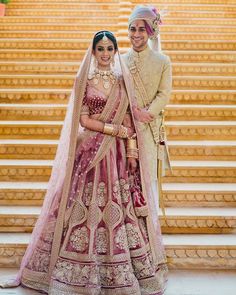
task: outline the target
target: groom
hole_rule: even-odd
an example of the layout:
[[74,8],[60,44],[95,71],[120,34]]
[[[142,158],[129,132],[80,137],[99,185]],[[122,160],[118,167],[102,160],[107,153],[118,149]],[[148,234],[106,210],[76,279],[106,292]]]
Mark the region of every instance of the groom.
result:
[[[159,129],[161,122],[161,112],[165,107],[169,100],[171,92],[172,82],[172,76],[171,65],[169,57],[161,53],[160,43],[159,26],[161,23],[160,15],[155,8],[144,6],[136,6],[130,16],[128,24],[128,34],[132,47],[127,53],[121,56],[128,67],[133,78],[135,89],[135,94],[138,106],[134,108],[134,113],[137,120],[141,122],[141,128],[146,148],[146,155],[151,167],[150,174],[154,193],[158,196],[157,183],[157,161],[159,134]],[[155,205],[159,208],[158,198],[156,198],[157,203]]]

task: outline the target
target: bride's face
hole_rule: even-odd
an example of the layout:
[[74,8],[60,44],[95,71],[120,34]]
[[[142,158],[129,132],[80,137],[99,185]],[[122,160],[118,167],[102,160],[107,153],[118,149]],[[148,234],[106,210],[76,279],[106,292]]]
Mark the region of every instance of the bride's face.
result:
[[102,40],[101,40],[96,44],[94,52],[94,55],[98,63],[98,68],[102,70],[108,70],[110,69],[110,65],[112,61],[115,54],[115,50],[113,42],[109,39],[105,42]]

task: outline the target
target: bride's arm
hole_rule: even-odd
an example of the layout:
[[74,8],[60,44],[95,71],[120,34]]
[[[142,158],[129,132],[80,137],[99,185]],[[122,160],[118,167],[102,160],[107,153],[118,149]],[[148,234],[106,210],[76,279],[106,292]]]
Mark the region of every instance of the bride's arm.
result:
[[94,118],[92,118],[88,115],[86,114],[82,114],[80,117],[80,122],[81,126],[87,129],[92,131],[103,132],[104,128],[104,124],[103,122],[98,120]]
[[[127,167],[131,174],[132,174],[136,171],[138,164],[138,160],[137,158],[128,156],[128,153],[127,155]],[[131,136],[132,135],[136,132],[135,131],[134,126],[132,120],[131,115],[130,113],[126,113],[125,117],[123,121],[123,125],[128,128],[129,128]],[[129,140],[128,138],[127,140]]]

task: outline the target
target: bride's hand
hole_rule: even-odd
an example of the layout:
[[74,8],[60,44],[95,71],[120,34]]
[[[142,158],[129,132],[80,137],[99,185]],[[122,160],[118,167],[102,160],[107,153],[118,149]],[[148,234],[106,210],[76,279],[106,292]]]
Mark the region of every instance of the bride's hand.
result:
[[133,158],[129,158],[127,159],[128,171],[132,174],[134,174],[135,170],[136,171],[138,163],[137,165],[137,159]]

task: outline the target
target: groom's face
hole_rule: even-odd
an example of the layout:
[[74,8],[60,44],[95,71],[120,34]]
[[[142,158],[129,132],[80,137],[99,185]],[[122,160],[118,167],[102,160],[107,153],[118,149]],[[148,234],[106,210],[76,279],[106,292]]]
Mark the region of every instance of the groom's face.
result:
[[139,52],[140,51],[144,50],[146,48],[148,40],[148,36],[149,37],[146,29],[145,22],[142,20],[137,20],[133,22],[132,22],[129,28],[129,37],[134,50]]

